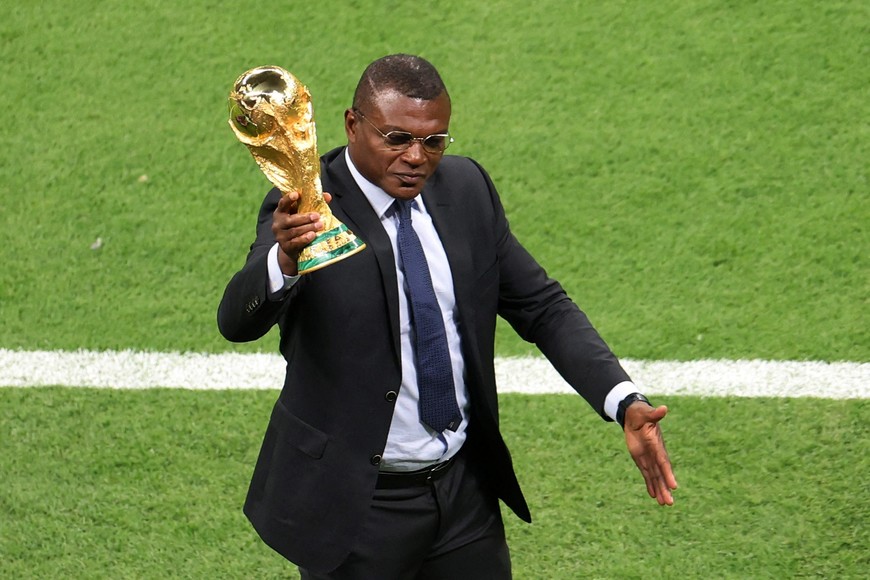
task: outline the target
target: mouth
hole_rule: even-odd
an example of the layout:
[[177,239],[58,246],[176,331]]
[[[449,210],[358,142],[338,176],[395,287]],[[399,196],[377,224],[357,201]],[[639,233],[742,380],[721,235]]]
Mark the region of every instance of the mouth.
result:
[[414,187],[421,185],[426,179],[426,175],[421,173],[398,173],[394,175],[400,182],[403,186]]

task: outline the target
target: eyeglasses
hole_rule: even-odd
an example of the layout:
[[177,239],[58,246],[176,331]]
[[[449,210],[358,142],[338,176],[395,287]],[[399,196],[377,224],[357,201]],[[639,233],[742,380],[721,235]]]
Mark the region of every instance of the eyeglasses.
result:
[[433,134],[426,137],[414,137],[411,133],[403,131],[391,131],[384,133],[357,109],[353,109],[354,113],[359,116],[367,122],[381,135],[387,148],[399,151],[407,150],[413,142],[419,141],[426,152],[433,154],[440,154],[455,140],[447,133],[443,133]]

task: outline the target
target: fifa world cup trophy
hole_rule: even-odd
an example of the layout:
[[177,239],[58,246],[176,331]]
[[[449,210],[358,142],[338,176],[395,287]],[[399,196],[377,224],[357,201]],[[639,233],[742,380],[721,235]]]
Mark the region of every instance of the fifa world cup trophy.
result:
[[237,138],[247,146],[263,173],[285,195],[294,191],[300,194],[298,209],[299,213],[318,212],[324,225],[323,231],[303,250],[298,260],[299,273],[304,274],[326,266],[364,249],[366,245],[333,215],[323,196],[320,174],[320,160],[317,152],[315,125],[309,90],[289,72],[277,66],[265,66],[252,69],[241,75],[235,83],[229,97],[229,123]]

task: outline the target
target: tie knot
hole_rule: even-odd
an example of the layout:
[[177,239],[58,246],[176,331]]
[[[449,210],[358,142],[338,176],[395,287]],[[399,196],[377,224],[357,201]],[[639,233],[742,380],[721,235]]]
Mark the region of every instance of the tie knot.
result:
[[399,216],[400,222],[411,222],[411,210],[415,203],[415,200],[402,200],[396,199],[395,204]]

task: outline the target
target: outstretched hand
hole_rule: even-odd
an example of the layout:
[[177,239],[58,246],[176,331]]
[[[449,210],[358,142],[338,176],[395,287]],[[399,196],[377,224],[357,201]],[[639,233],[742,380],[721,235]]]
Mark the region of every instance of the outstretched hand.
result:
[[629,406],[626,411],[624,433],[629,452],[643,475],[649,495],[657,500],[660,505],[674,505],[672,493],[678,486],[664,442],[659,423],[666,415],[668,411],[666,406],[653,407],[641,402]]
[[[324,226],[319,213],[313,212],[300,214],[297,209],[300,196],[298,192],[290,192],[280,199],[273,215],[272,231],[279,245],[278,260],[282,271],[285,275],[293,276],[298,274],[297,260],[303,249],[315,239],[318,231],[322,230]],[[327,203],[331,202],[332,196],[324,191],[323,196]]]

